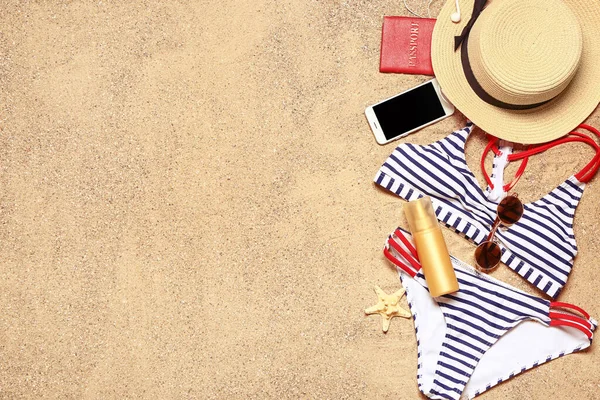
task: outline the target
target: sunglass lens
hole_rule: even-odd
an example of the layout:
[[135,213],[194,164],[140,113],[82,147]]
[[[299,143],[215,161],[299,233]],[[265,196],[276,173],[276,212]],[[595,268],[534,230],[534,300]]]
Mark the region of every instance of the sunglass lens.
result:
[[498,217],[501,221],[503,223],[507,225],[511,225],[515,223],[520,219],[522,215],[524,210],[522,202],[515,196],[508,196],[499,203],[497,210]]
[[482,243],[476,248],[475,255],[476,262],[480,269],[485,271],[490,270],[497,266],[500,262],[502,253],[499,245],[491,241],[487,241]]

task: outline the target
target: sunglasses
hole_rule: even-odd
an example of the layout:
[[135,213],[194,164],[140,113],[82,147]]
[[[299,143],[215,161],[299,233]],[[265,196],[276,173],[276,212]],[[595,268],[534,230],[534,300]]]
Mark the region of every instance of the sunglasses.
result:
[[488,272],[494,269],[501,261],[502,252],[499,244],[494,239],[496,231],[500,225],[507,227],[512,225],[520,219],[524,210],[523,205],[516,194],[505,197],[498,205],[497,210],[497,215],[494,224],[490,233],[485,241],[478,245],[475,251],[475,258],[478,269],[484,272]]

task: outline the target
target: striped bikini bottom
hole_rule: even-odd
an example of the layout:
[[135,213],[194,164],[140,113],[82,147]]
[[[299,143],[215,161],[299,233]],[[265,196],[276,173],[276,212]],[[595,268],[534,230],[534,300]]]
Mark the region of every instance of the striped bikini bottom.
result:
[[414,321],[418,352],[418,389],[429,398],[458,400],[463,393],[471,399],[498,384],[516,375],[550,360],[584,349],[590,346],[597,323],[584,310],[571,304],[549,301],[526,293],[478,272],[458,259],[451,257],[460,287],[459,292],[434,298],[430,296],[410,235],[398,229],[387,240],[384,253],[398,268]]

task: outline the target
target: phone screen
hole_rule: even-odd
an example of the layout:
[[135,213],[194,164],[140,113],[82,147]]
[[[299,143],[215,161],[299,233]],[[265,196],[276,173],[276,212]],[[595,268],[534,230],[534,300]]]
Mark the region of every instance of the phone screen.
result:
[[377,105],[373,106],[373,110],[385,136],[389,140],[444,116],[445,112],[432,83],[428,83],[404,93]]

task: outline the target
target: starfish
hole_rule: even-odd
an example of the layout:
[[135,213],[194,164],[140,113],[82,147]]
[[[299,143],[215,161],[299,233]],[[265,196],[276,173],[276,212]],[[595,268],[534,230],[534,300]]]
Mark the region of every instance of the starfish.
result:
[[364,310],[367,315],[376,314],[380,314],[382,317],[382,328],[384,333],[388,331],[391,319],[394,317],[412,318],[411,312],[401,308],[398,304],[400,300],[404,295],[405,291],[403,288],[391,295],[387,295],[379,286],[375,286],[375,291],[379,299],[378,304]]

